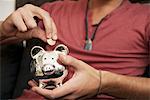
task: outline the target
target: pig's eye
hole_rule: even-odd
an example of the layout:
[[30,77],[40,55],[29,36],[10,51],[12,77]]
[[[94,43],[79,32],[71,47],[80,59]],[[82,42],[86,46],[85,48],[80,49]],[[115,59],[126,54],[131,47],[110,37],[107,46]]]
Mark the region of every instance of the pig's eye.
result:
[[54,58],[51,59],[54,60]]
[[62,46],[60,46],[55,50],[57,51],[61,51],[61,52],[66,49]]
[[45,61],[47,58],[44,58]]

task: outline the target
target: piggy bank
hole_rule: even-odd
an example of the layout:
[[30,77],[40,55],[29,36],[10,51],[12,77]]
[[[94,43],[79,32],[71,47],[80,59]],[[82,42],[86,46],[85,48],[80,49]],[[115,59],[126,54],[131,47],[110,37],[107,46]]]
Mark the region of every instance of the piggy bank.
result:
[[37,81],[38,80],[39,87],[49,89],[53,89],[58,87],[62,85],[64,78],[67,76],[68,72],[68,71],[65,66],[58,61],[59,55],[60,54],[62,54],[67,55],[69,51],[68,52],[68,48],[65,45],[61,44],[57,46],[56,46],[54,50],[52,51],[45,51],[42,47],[38,46],[34,46],[31,50],[31,55],[32,59],[31,64],[31,71],[33,75],[35,80]]

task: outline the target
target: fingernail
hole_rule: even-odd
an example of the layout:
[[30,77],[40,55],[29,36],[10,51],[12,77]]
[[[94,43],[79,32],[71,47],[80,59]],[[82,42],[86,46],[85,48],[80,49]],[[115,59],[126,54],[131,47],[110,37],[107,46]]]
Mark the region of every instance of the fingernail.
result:
[[47,43],[52,46],[55,45],[56,41],[55,41],[51,39],[47,39]]
[[54,33],[53,40],[57,40],[57,35],[55,34]]

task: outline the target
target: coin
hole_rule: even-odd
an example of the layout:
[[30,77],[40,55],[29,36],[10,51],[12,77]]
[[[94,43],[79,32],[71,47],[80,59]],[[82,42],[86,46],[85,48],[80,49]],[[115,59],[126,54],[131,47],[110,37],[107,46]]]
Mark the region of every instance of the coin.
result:
[[51,39],[47,39],[47,43],[52,46],[53,45],[55,45],[56,41],[55,41]]

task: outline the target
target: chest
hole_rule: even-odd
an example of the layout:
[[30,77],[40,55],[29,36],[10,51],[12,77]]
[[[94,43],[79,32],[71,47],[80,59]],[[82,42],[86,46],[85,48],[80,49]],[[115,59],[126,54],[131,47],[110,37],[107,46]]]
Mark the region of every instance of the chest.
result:
[[[134,27],[132,22],[130,20],[121,18],[116,19],[118,20],[113,19],[115,20],[108,19],[104,20],[103,21],[98,27],[96,32],[95,37],[93,41],[93,50],[118,50],[116,49],[125,50],[144,49],[146,48],[144,34],[145,31],[144,28]],[[81,17],[77,18],[72,18],[65,21],[66,22],[61,21],[61,22],[58,29],[58,35],[60,40],[70,44],[70,45],[75,46],[81,49],[83,49],[85,44],[86,30],[85,25],[84,18]],[[89,20],[88,28],[88,32],[89,38],[93,35],[93,31],[96,29],[91,25],[91,23]]]

